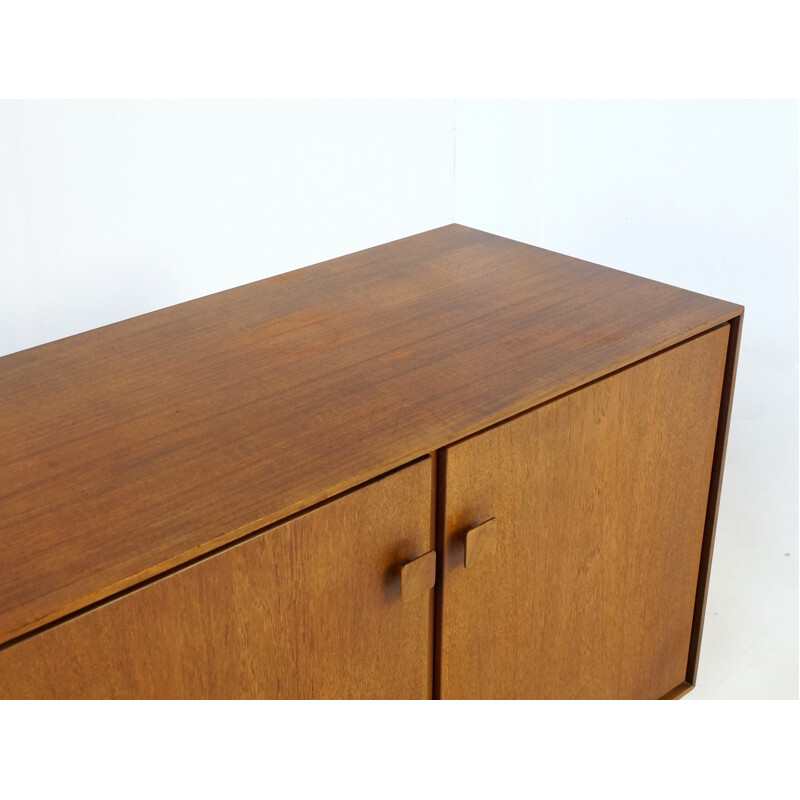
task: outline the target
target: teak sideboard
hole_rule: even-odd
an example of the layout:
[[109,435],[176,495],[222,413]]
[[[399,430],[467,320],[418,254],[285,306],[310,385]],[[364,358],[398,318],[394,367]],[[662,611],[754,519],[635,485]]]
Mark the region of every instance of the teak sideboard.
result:
[[743,307],[458,225],[451,225],[0,358],[0,698],[677,698],[695,684]]

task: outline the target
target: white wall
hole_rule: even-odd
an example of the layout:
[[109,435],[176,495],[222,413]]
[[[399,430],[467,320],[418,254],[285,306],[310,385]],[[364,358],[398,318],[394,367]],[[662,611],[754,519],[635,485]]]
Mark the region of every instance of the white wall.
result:
[[518,101],[456,102],[455,219],[460,223],[742,304],[746,310],[698,686],[689,697],[798,697],[798,583],[797,495],[798,479],[798,104],[792,101]]
[[16,102],[0,102],[0,355],[177,303],[452,222],[453,154],[453,101],[255,102],[202,101]]

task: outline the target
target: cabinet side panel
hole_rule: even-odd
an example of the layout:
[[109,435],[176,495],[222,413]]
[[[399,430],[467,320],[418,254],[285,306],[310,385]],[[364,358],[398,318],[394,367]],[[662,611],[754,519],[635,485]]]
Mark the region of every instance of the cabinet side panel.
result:
[[688,683],[692,686],[696,684],[705,611],[710,579],[710,573],[717,522],[729,428],[743,319],[743,314],[730,321],[730,331],[718,426],[715,452],[711,475],[711,482],[703,545],[701,553],[700,568],[691,645],[689,654]]
[[[445,698],[657,699],[686,680],[700,559],[729,330],[726,325],[526,413],[448,449],[443,578],[441,696]],[[465,532],[491,518],[497,519],[495,550],[468,569],[464,566]]]
[[406,602],[401,601],[399,567],[431,549],[431,464],[428,458],[164,578],[0,651],[0,698],[427,698],[431,697],[432,591]]

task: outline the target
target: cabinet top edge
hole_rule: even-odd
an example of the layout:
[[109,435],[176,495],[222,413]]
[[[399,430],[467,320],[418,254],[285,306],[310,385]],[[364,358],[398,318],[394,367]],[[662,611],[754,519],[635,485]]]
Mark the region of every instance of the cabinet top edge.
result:
[[457,223],[448,224],[406,236],[346,254],[292,269],[258,280],[228,288],[159,308],[90,329],[72,334],[23,349],[0,355],[0,364],[6,359],[23,355],[82,337],[97,335],[104,331],[155,315],[164,315],[197,303],[217,299],[225,303],[233,293],[273,282],[277,284],[282,280],[301,279],[301,274],[320,268],[326,268],[339,262],[374,253],[378,255],[386,249],[415,241],[430,235],[462,232],[468,232],[485,237],[486,241],[501,240],[527,248],[532,254],[537,253],[543,256],[557,256],[576,265],[580,264],[602,271],[608,271],[629,276],[637,281],[645,281],[670,288],[680,292],[704,298],[727,309],[731,316],[744,315],[744,305],[682,288],[653,278],[646,278],[630,272],[547,249],[515,239]]

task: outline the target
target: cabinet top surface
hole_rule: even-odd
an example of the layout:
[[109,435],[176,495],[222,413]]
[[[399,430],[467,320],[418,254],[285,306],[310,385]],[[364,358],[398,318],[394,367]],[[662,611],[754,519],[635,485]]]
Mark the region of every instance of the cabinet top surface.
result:
[[480,429],[737,316],[742,307],[455,224],[0,358],[0,453],[0,643],[60,617]]

